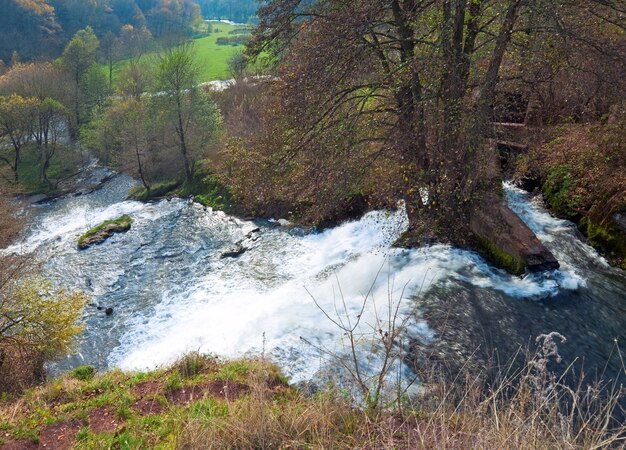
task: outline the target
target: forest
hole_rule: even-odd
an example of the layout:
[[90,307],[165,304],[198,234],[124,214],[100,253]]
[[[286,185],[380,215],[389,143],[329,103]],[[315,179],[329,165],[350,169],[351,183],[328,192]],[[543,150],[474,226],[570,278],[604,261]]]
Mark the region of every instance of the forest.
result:
[[57,57],[76,32],[90,25],[98,37],[102,38],[108,34],[119,35],[123,26],[131,26],[137,30],[145,29],[156,38],[171,38],[191,35],[193,26],[201,19],[199,6],[191,0],[61,0],[3,0],[0,4],[2,15],[0,19],[0,58],[7,66],[13,58],[19,61],[43,60]]
[[213,19],[218,20],[223,19],[244,24],[257,21],[256,13],[259,3],[257,0],[198,0],[197,2],[201,9],[201,15],[207,19]]
[[0,0],[0,448],[266,448],[623,448],[626,442],[626,81],[626,2],[613,0]]

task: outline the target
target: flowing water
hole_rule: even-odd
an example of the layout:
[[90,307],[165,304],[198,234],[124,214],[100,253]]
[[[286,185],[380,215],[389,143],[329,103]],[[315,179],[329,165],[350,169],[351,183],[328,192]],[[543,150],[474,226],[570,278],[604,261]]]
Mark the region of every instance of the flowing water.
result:
[[[343,333],[327,316],[354,324],[360,317],[360,329],[378,328],[389,315],[388,303],[399,304],[398,317],[410,317],[406,333],[409,337],[429,342],[444,335],[438,314],[420,315],[424,304],[450,305],[457,317],[458,338],[470,342],[487,338],[496,347],[527,342],[533,334],[558,330],[576,342],[572,349],[581,351],[598,366],[609,360],[617,339],[623,350],[626,339],[626,279],[624,272],[611,268],[595,251],[580,241],[571,223],[553,218],[517,188],[504,185],[511,206],[561,261],[560,271],[518,278],[493,268],[475,253],[440,245],[412,250],[394,249],[389,246],[407,225],[403,209],[390,213],[379,211],[321,233],[303,236],[269,221],[257,222],[243,221],[183,199],[164,200],[147,204],[127,200],[127,191],[136,182],[121,174],[94,192],[32,207],[32,219],[22,241],[4,252],[36,252],[44,262],[45,272],[55,283],[90,294],[93,303],[85,312],[86,328],[79,340],[78,351],[50,367],[56,373],[87,363],[102,368],[145,369],[168,363],[185,352],[198,350],[226,357],[263,353],[270,356],[295,381],[310,379],[324,364],[319,348],[340,354],[345,351]],[[134,220],[131,230],[81,252],[76,247],[77,238],[92,226],[128,213]],[[219,257],[240,240],[248,250],[238,258]],[[95,306],[114,308],[111,317]]]

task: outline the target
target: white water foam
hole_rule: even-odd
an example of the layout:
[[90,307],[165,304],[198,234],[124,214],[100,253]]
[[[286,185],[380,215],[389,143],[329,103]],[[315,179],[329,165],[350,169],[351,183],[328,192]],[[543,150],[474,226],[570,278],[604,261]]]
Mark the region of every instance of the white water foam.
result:
[[[152,311],[131,321],[120,345],[111,355],[109,364],[127,369],[146,369],[171,362],[185,352],[198,350],[228,357],[265,351],[272,355],[295,381],[309,379],[320,367],[320,347],[337,354],[345,351],[344,333],[323,314],[354,323],[360,314],[360,333],[367,334],[381,326],[380,318],[389,319],[388,306],[400,302],[398,320],[414,315],[416,306],[415,297],[435,284],[444,285],[452,279],[462,280],[477,286],[499,290],[513,297],[544,297],[556,294],[562,288],[576,289],[581,285],[576,274],[567,271],[519,278],[493,268],[476,254],[441,245],[411,250],[393,249],[388,245],[406,226],[406,214],[401,210],[395,213],[373,212],[358,221],[348,223],[320,234],[299,238],[280,231],[267,231],[262,238],[266,245],[252,250],[238,259],[211,268],[188,289],[174,289],[164,293],[160,304]],[[263,263],[280,273],[278,282],[267,283],[246,272],[252,264]],[[415,319],[410,328],[411,338],[429,339],[428,326]]]
[[[184,274],[166,284],[155,306],[139,311],[115,326],[125,330],[108,358],[109,365],[130,369],[152,368],[170,362],[186,352],[198,350],[230,358],[265,351],[296,381],[310,379],[320,367],[320,347],[339,354],[346,351],[344,333],[325,314],[354,324],[360,315],[358,333],[371,335],[373,329],[389,329],[389,304],[399,304],[398,321],[410,316],[406,337],[427,340],[431,338],[429,328],[416,316],[417,297],[435,285],[444,287],[458,280],[480,287],[498,290],[516,298],[545,298],[556,294],[561,289],[577,289],[585,285],[578,268],[563,255],[556,255],[566,260],[560,271],[516,277],[492,267],[476,254],[442,245],[410,250],[390,248],[391,244],[407,226],[406,213],[401,209],[394,213],[379,211],[369,213],[361,219],[318,234],[296,237],[282,230],[264,228],[259,239],[238,259],[219,259],[219,250],[193,261],[203,269],[186,275],[183,267],[176,268]],[[235,243],[256,226],[183,200],[162,201],[150,204],[127,201],[99,207],[79,200],[69,206],[53,208],[41,218],[22,244],[4,251],[32,251],[45,244],[50,258],[56,258],[55,252],[76,252],[76,238],[87,229],[105,220],[128,214],[135,220],[129,235],[142,246],[140,252],[161,257],[177,256],[150,248],[155,234],[190,226],[190,219],[197,225],[193,232],[208,236],[190,236],[184,243],[192,254],[202,249],[201,240],[216,234]],[[544,242],[550,243],[569,235],[570,225],[550,216],[512,187],[505,185],[510,204]],[[102,289],[115,283],[129,267],[129,260],[120,260],[100,275],[94,294],[103,295]],[[128,243],[122,239],[108,243],[93,252],[106,252]],[[164,217],[161,232],[152,224]],[[371,355],[371,347],[363,345],[362,355]],[[137,268],[145,264],[145,257],[136,259]]]

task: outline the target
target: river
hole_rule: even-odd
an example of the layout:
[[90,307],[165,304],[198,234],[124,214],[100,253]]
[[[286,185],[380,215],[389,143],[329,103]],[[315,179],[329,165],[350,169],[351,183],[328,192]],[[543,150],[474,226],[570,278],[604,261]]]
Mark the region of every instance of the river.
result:
[[[398,319],[408,318],[403,337],[437,346],[442,357],[465,359],[477,345],[506,357],[541,333],[558,331],[569,339],[563,346],[567,361],[584,357],[586,370],[604,370],[612,377],[625,377],[615,349],[626,350],[626,277],[624,272],[610,267],[603,258],[579,239],[572,223],[551,217],[534,198],[510,185],[504,185],[509,204],[561,261],[560,271],[517,278],[490,266],[475,253],[440,245],[411,250],[391,248],[391,244],[407,225],[402,207],[396,212],[376,211],[332,229],[303,236],[271,221],[244,221],[181,198],[144,203],[127,200],[128,189],[137,182],[121,174],[94,192],[31,207],[32,217],[21,241],[4,252],[34,252],[42,261],[45,274],[57,285],[88,292],[92,303],[85,311],[85,330],[79,338],[76,352],[49,366],[53,374],[87,363],[100,368],[147,369],[171,362],[185,352],[200,350],[224,357],[263,354],[272,358],[294,382],[310,379],[327,366],[319,348],[341,355],[346,353],[345,335],[327,316],[358,322],[363,334],[380,327],[389,315],[389,303],[399,304]],[[128,213],[134,220],[130,232],[115,235],[105,243],[80,252],[76,245],[78,237],[92,226]],[[220,258],[222,253],[241,240],[248,250],[238,258]],[[365,344],[358,349],[364,360],[373,353]],[[95,306],[114,308],[111,317]]]

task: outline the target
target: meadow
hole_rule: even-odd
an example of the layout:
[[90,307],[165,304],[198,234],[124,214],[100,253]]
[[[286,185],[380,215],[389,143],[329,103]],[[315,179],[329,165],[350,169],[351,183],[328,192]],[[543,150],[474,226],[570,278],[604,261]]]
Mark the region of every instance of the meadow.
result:
[[[210,25],[212,25],[212,32],[207,35],[201,35],[193,39],[195,57],[199,70],[199,81],[203,82],[217,80],[225,80],[231,78],[228,66],[228,62],[233,55],[243,51],[245,45],[217,45],[218,38],[232,38],[234,35],[230,33],[235,30],[241,30],[244,26],[227,23],[215,22]],[[129,60],[126,59],[115,62],[114,66],[114,72],[113,81],[114,85],[119,75],[129,63]],[[142,56],[142,61],[152,62],[158,57],[159,51],[157,48]],[[106,65],[102,66],[103,71],[107,72]]]

